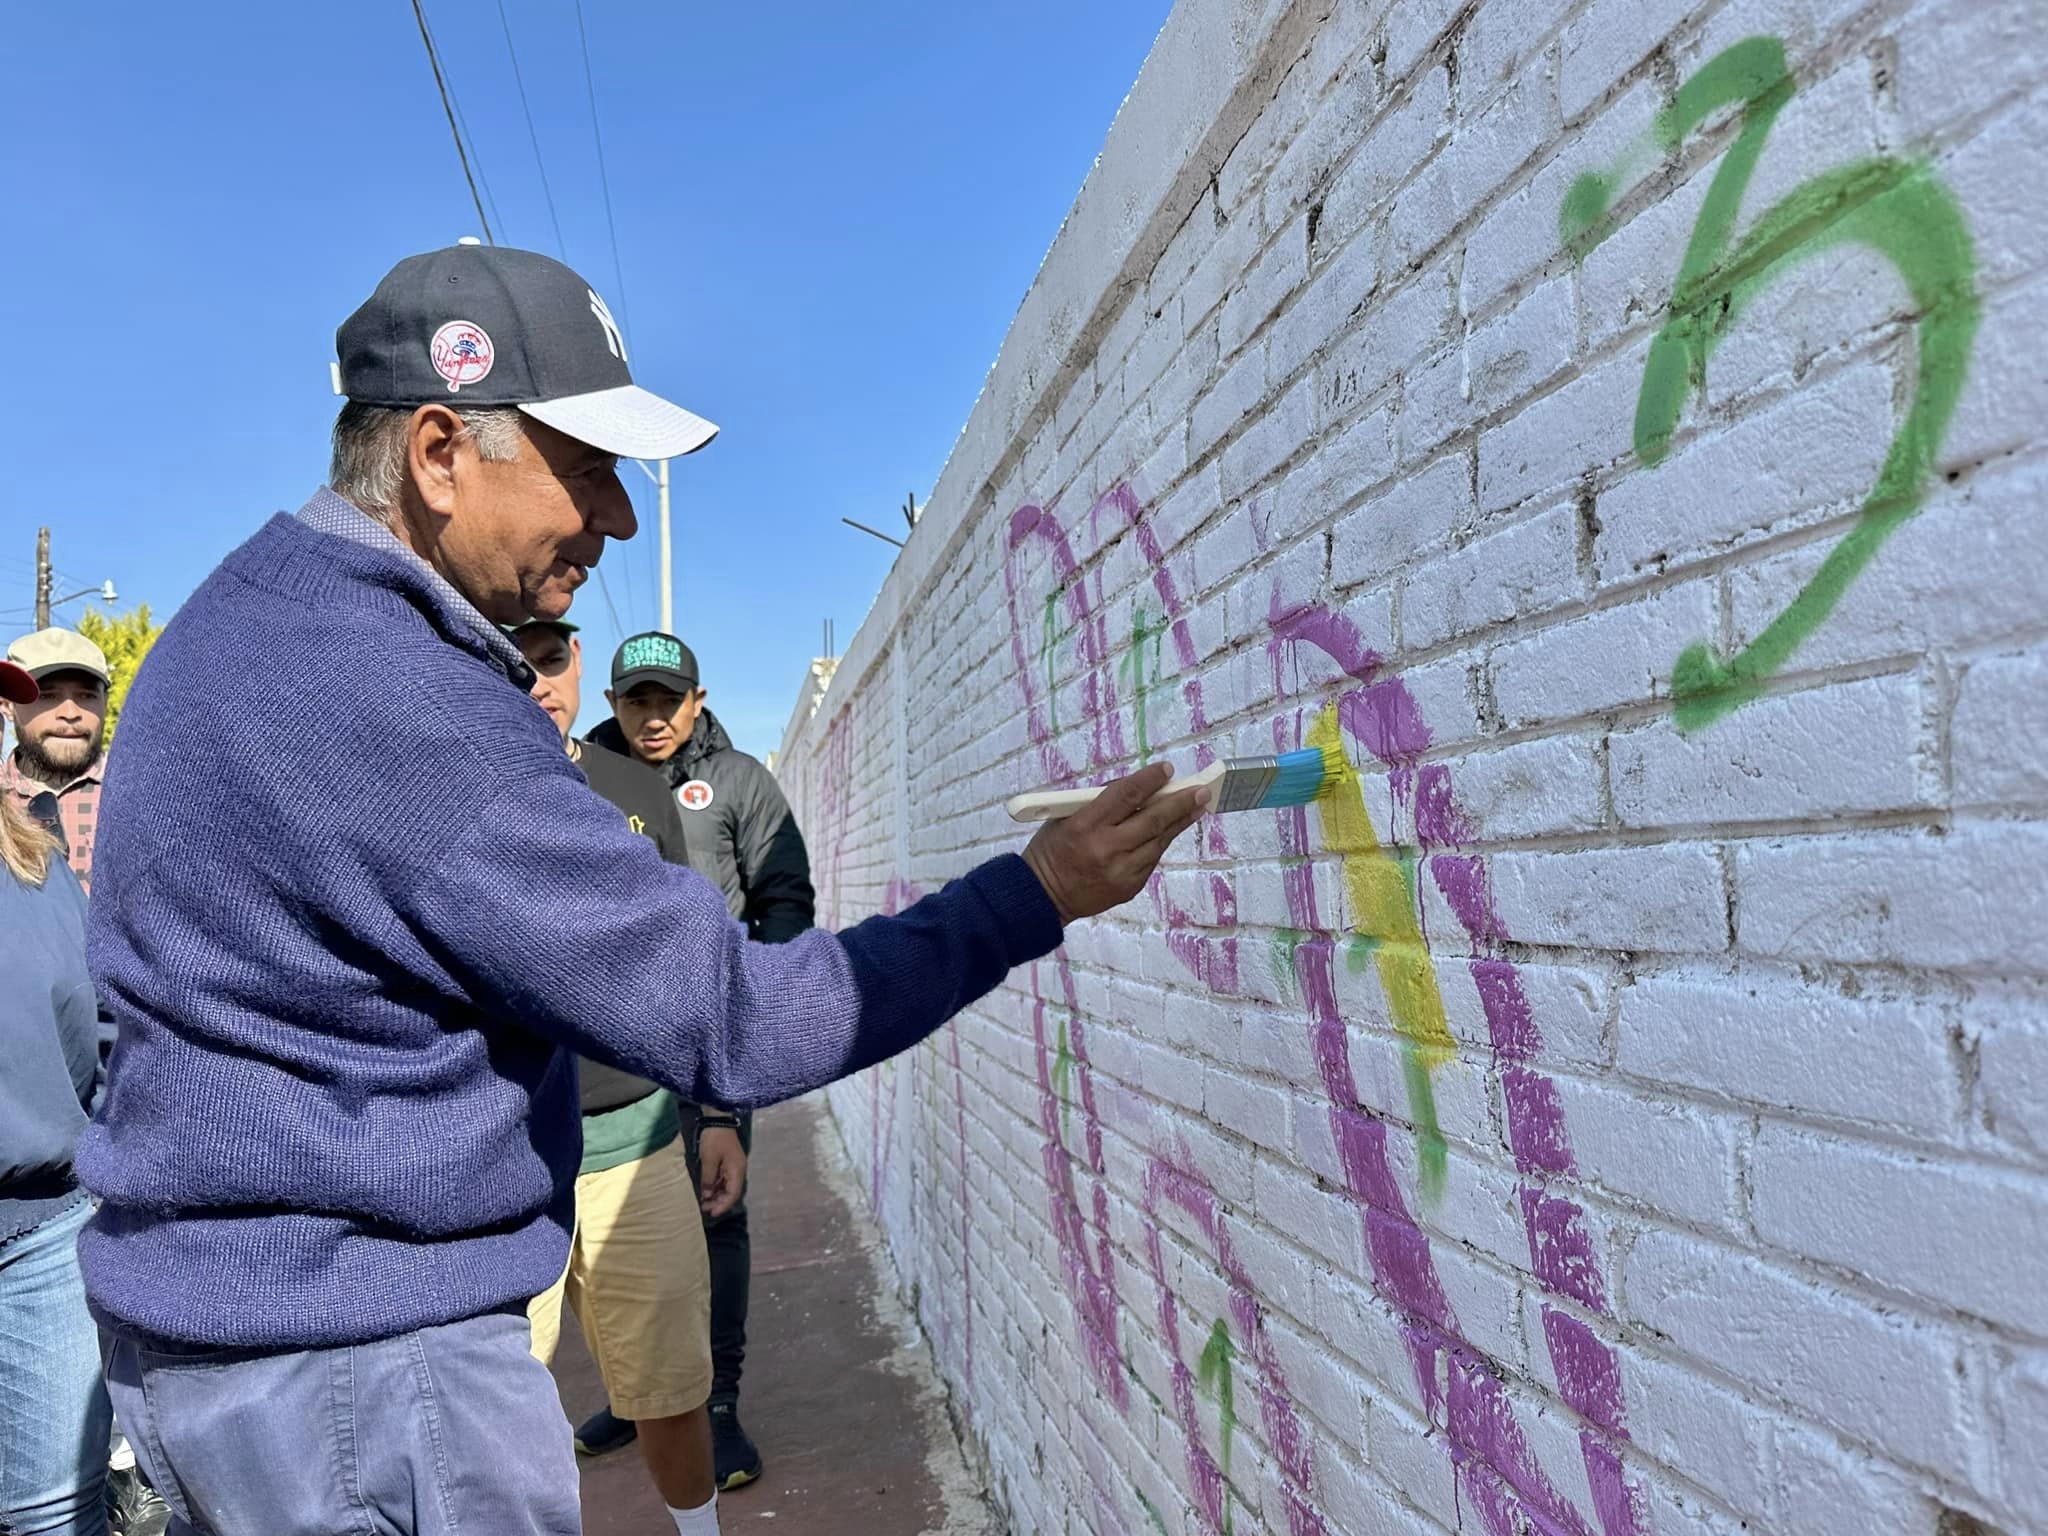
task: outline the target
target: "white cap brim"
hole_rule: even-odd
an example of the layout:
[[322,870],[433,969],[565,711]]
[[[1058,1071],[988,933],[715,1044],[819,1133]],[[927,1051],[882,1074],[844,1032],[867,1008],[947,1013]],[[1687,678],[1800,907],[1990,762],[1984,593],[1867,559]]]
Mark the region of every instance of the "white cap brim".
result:
[[702,448],[718,434],[718,426],[636,385],[631,384],[540,402],[522,403],[518,408],[541,423],[604,452],[632,458],[659,459],[683,456]]

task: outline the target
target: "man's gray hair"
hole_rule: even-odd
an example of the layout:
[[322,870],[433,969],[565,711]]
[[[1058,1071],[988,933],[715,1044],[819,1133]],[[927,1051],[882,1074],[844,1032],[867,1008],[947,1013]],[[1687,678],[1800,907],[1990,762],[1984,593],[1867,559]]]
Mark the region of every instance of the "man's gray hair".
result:
[[[409,423],[415,411],[411,407],[368,405],[349,400],[338,414],[332,433],[333,452],[327,483],[335,492],[378,520],[388,522],[397,513],[407,473]],[[481,458],[499,463],[516,457],[524,431],[522,414],[514,407],[476,407],[460,412],[465,431],[476,443]]]

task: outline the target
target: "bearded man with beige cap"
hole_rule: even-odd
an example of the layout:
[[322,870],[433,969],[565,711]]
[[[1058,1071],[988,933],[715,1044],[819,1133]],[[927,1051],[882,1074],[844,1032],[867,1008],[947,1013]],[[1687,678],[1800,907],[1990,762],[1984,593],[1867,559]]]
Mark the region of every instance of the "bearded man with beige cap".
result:
[[9,703],[18,743],[0,767],[0,781],[24,808],[42,794],[55,797],[69,865],[89,889],[99,803],[106,763],[104,748],[110,675],[105,655],[90,639],[69,629],[50,627],[21,638],[8,647],[7,659],[29,672],[41,692],[33,703]]

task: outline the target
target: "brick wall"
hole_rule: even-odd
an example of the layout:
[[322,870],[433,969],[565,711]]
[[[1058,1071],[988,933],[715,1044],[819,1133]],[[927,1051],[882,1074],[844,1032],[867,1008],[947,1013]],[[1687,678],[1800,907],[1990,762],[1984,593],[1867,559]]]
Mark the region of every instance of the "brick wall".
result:
[[1000,1505],[1017,1531],[1935,1536],[2048,1530],[2048,758],[2047,534],[2048,62],[2037,0],[1268,0],[1182,0],[1033,286],[917,531],[815,711],[807,688],[780,758],[835,923],[896,908],[1018,839],[998,803],[1023,786],[1092,781],[1145,760],[1340,742],[1357,773],[1315,811],[1240,815],[1187,839],[1153,888],[903,1057],[833,1090],[831,1104]]

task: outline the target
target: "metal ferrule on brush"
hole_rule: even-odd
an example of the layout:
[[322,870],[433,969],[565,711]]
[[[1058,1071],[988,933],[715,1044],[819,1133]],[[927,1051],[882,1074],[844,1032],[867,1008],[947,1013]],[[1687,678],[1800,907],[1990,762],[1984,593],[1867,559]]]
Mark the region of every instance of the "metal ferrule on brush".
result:
[[1217,785],[1217,799],[1211,810],[1222,813],[1258,808],[1279,772],[1278,758],[1270,755],[1228,759],[1226,773]]

